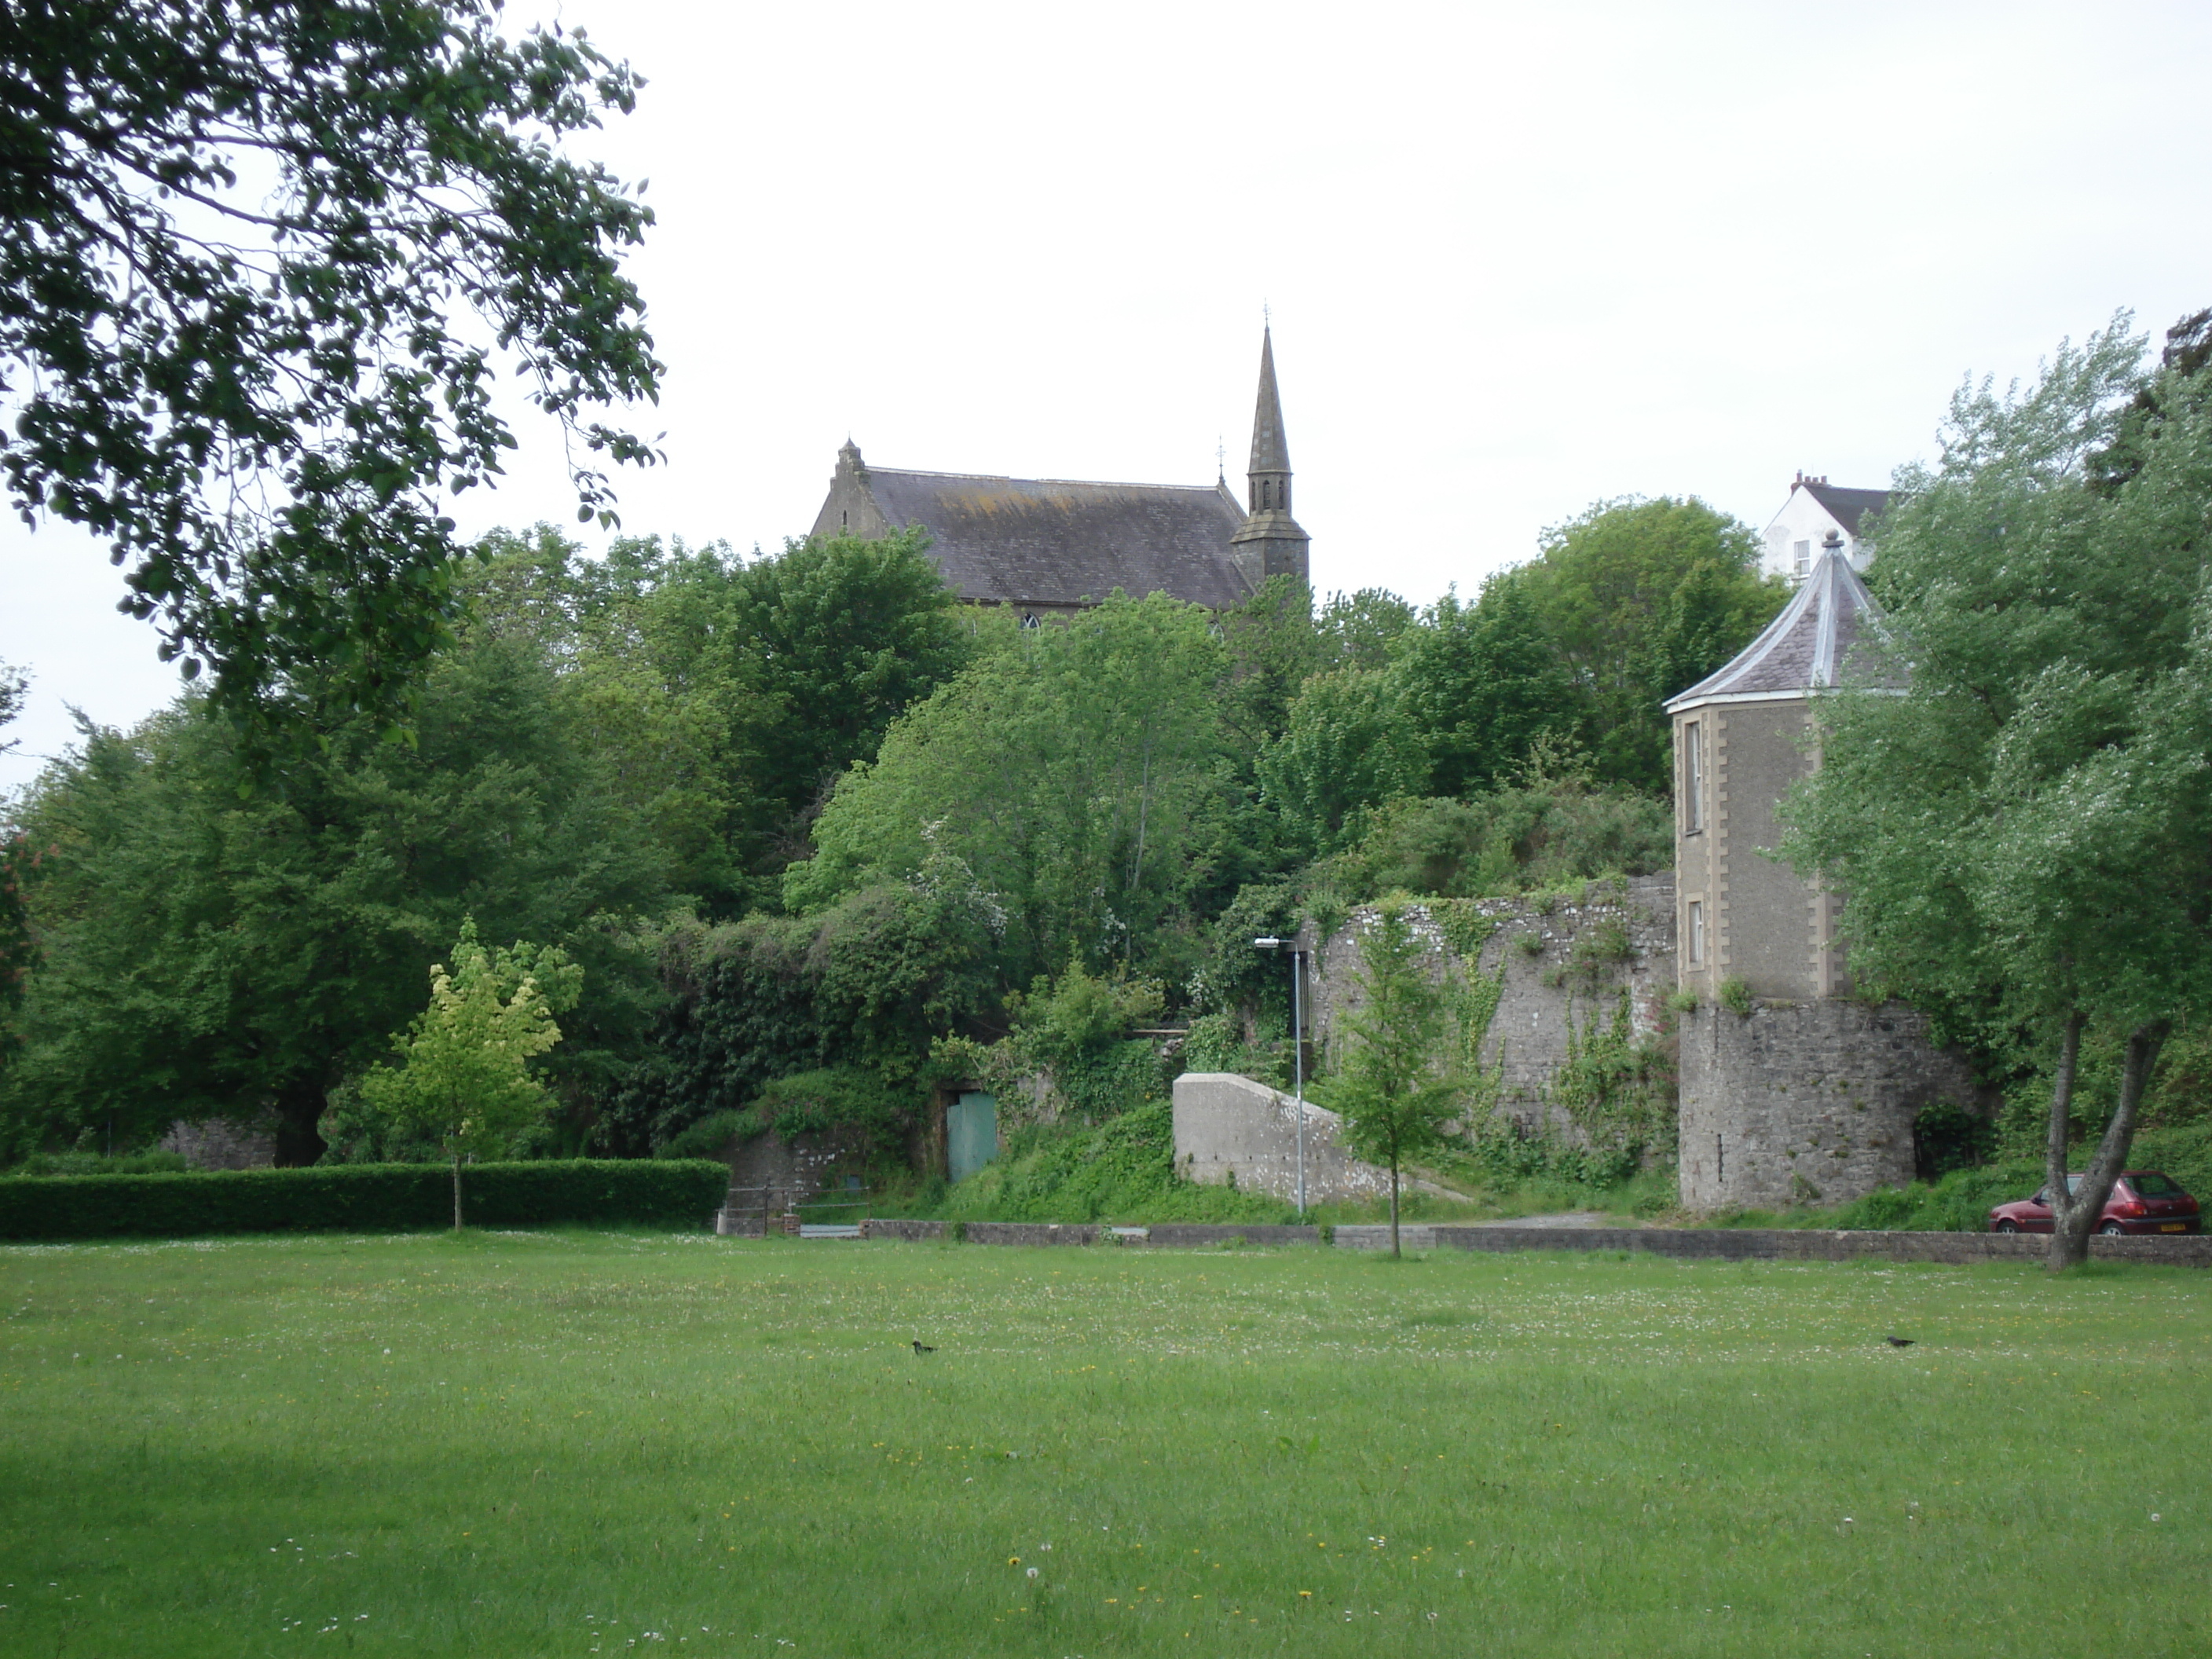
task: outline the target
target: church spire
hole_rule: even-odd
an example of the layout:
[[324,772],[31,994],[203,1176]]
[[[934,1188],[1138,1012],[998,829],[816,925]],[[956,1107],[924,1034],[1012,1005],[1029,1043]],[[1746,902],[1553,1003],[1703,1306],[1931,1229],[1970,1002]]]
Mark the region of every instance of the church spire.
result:
[[1248,517],[1232,538],[1232,546],[1247,580],[1254,588],[1269,576],[1288,574],[1305,582],[1309,574],[1309,538],[1291,516],[1291,472],[1273,353],[1271,326],[1263,330],[1263,346],[1248,477]]
[[1269,507],[1290,511],[1290,484],[1291,474],[1272,348],[1272,327],[1263,330],[1263,348],[1248,477],[1250,491],[1249,511],[1257,512]]

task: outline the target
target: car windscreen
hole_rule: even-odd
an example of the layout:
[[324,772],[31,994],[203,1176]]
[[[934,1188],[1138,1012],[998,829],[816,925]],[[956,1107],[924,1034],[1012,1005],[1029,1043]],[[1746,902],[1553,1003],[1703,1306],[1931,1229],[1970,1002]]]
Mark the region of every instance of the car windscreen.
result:
[[2183,1197],[2187,1195],[2184,1188],[2160,1172],[2130,1173],[2124,1178],[2138,1197],[2145,1199],[2160,1199]]

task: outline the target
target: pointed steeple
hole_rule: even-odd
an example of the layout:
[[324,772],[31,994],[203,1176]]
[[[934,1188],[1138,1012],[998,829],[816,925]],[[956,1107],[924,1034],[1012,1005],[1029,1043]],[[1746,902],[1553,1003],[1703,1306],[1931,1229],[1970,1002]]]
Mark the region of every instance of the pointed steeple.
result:
[[1272,329],[1263,329],[1263,347],[1248,477],[1248,518],[1231,539],[1241,568],[1254,588],[1269,576],[1289,573],[1302,581],[1308,580],[1310,539],[1291,515],[1291,471],[1272,347]]
[[[1289,489],[1291,473],[1272,349],[1272,327],[1263,330],[1263,349],[1248,475],[1252,491],[1248,510],[1255,512],[1270,506],[1290,511]],[[1271,489],[1262,494],[1261,484],[1279,485],[1279,493]]]

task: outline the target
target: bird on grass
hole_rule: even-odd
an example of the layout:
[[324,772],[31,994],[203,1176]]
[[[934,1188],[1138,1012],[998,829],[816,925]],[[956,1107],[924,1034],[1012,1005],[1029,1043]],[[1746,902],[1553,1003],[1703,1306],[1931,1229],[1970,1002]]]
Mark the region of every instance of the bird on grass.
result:
[[912,1341],[913,1351],[918,1355],[926,1354],[936,1352],[935,1346],[926,1345],[916,1339]]
[[1889,1335],[1885,1339],[1888,1345],[1897,1348],[1904,1348],[1915,1345],[1915,1340],[1893,1335]]

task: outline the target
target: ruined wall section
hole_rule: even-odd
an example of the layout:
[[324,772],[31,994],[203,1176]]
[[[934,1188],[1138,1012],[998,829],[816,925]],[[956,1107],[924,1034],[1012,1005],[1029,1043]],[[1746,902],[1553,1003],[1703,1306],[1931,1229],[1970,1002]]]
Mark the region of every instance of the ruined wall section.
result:
[[[1483,900],[1416,902],[1409,909],[1409,924],[1429,943],[1435,971],[1463,982],[1451,938],[1480,938],[1478,967],[1487,976],[1504,973],[1501,991],[1480,1056],[1482,1066],[1503,1068],[1498,1109],[1529,1132],[1545,1127],[1571,1138],[1579,1131],[1549,1099],[1552,1077],[1569,1058],[1571,1036],[1597,1022],[1611,1024],[1626,991],[1634,1036],[1663,1040],[1672,1024],[1667,1000],[1676,987],[1676,912],[1672,874],[1590,882],[1570,892]],[[1375,921],[1375,908],[1362,906],[1317,950],[1309,1016],[1317,1046],[1335,1062],[1347,1015],[1359,1007],[1360,939]]]
[[276,1150],[276,1125],[272,1116],[250,1120],[215,1117],[196,1121],[176,1120],[156,1144],[157,1149],[179,1153],[194,1170],[235,1170],[272,1167]]
[[1758,1002],[1745,1014],[1707,1002],[1680,1018],[1680,1190],[1684,1206],[1698,1212],[1847,1201],[1883,1187],[1904,1184],[1915,1175],[1914,1121],[1920,1109],[1937,1101],[1976,1109],[1980,1091],[1964,1059],[1934,1048],[1923,1017],[1903,1005],[1826,1000]]

